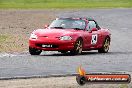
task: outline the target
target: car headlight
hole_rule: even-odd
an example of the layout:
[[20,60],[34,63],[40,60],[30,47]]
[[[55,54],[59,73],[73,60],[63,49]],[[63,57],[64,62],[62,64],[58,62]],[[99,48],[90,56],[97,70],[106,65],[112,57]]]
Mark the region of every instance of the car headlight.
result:
[[71,40],[73,39],[69,36],[64,36],[60,37],[60,40]]
[[38,38],[36,34],[32,33],[30,36],[30,39],[37,39]]

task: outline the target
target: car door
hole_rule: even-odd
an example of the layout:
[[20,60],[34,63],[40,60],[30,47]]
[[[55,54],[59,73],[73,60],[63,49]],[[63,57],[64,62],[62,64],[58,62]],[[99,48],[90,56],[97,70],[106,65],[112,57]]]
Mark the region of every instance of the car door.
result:
[[[100,41],[99,41],[101,37],[101,33],[99,32],[99,28],[97,28],[97,26],[96,22],[94,21],[89,21],[86,28],[87,34],[87,39],[88,43],[87,48],[96,48],[100,43]],[[98,29],[96,30],[98,31],[92,31],[93,28],[96,28]]]

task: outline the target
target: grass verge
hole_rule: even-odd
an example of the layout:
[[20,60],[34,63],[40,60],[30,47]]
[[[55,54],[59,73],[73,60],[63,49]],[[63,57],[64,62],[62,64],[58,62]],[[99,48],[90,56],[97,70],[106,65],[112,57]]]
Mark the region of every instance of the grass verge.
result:
[[43,28],[44,26],[44,24],[48,24],[51,20],[54,20],[52,19],[56,17],[55,16],[54,12],[47,10],[40,11],[38,10],[27,10],[29,11],[21,10],[0,10],[0,21],[1,19],[0,24],[0,52],[5,52],[9,53],[16,52],[23,52],[28,51],[28,47],[29,47],[28,43],[29,37],[31,32],[36,29]]
[[76,0],[78,1],[74,0],[0,0],[0,8],[5,9],[11,9],[9,8],[18,9],[46,9],[57,8],[61,9],[68,8],[121,8],[119,7],[127,8],[131,8],[132,6],[132,0]]
[[26,39],[22,36],[8,35],[0,35],[0,52],[18,52],[25,51],[27,47],[28,43],[29,42],[24,40]]

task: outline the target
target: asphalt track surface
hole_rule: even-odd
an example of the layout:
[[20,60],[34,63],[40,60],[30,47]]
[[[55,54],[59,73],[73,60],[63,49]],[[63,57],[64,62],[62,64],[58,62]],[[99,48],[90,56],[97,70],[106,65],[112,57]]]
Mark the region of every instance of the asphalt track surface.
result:
[[86,71],[87,73],[94,72],[132,72],[132,9],[126,9],[120,8],[122,9],[99,9],[85,10],[87,9],[81,10],[66,10],[62,11],[56,13],[56,16],[69,17],[79,17],[77,16],[84,17],[92,17],[96,19],[101,27],[108,28],[109,28],[112,34],[112,40],[109,53],[105,54],[100,54],[96,51],[91,51],[85,52],[84,51],[82,55],[72,56],[71,56],[67,54],[61,54],[57,52],[44,52],[40,55],[36,56],[31,56],[28,52],[24,53],[19,53],[7,54],[1,53],[0,56],[0,78],[21,77],[42,76],[52,75],[57,74],[61,74],[63,75],[68,74],[72,74],[77,73],[77,70],[78,66],[82,65],[82,67],[87,70]]

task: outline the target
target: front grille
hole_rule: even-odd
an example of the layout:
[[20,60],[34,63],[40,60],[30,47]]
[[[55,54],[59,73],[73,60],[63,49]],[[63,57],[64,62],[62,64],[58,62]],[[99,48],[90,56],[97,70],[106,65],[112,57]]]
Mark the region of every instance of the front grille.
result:
[[42,47],[42,44],[36,44],[36,46],[41,47]]

